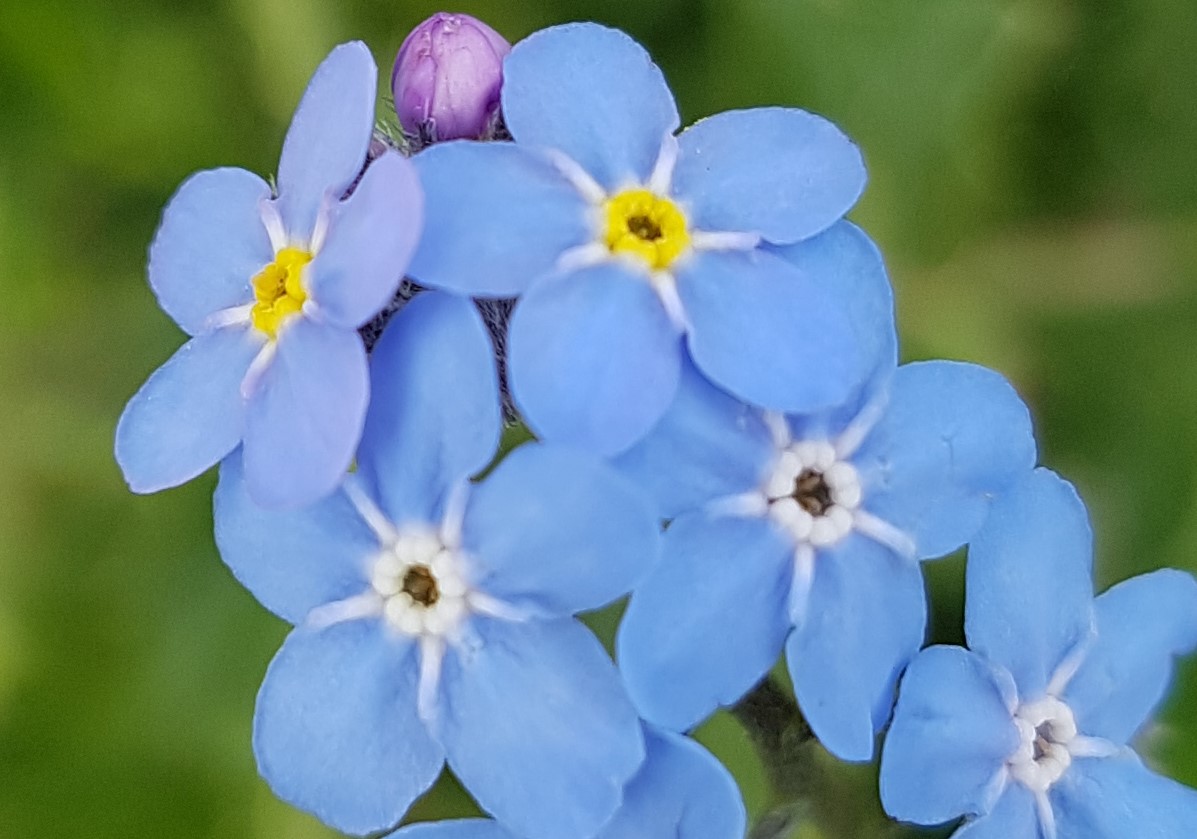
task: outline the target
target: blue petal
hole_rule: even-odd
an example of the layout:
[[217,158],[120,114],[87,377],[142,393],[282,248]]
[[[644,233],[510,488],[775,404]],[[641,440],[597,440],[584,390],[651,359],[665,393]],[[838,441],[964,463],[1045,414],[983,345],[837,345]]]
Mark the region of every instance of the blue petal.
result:
[[310,241],[322,204],[338,201],[362,170],[373,130],[377,70],[367,45],[357,41],[339,45],[327,56],[314,73],[294,115],[283,145],[278,172],[278,207],[284,224],[292,239],[303,242]]
[[924,642],[926,607],[921,572],[917,565],[855,532],[834,547],[817,552],[806,619],[787,640],[786,656],[798,703],[813,732],[828,751],[844,760],[868,761],[873,755],[875,735],[889,717],[898,676]]
[[501,423],[498,384],[489,336],[475,307],[469,301],[434,292],[425,292],[413,300],[392,320],[371,354],[372,396],[358,457],[360,474],[375,486],[383,508],[396,523],[406,520],[433,521],[439,518],[438,504],[447,490],[488,465],[498,445]]
[[415,713],[418,670],[411,643],[387,636],[380,621],[360,621],[336,625],[318,632],[299,628],[291,633],[270,665],[258,697],[254,723],[253,747],[260,772],[279,798],[312,813],[331,826],[348,833],[362,834],[393,826],[440,772],[444,754]]
[[659,527],[651,507],[635,486],[602,462],[565,448],[527,443],[509,454],[486,480],[472,490],[463,522],[463,544],[475,567],[483,575],[475,582],[488,593],[505,600],[531,601],[541,612],[557,616],[598,608],[624,594],[656,563],[659,547]]
[[1170,568],[1126,580],[1095,600],[1097,637],[1062,697],[1075,713],[1079,729],[1086,735],[1104,738],[1120,745],[1129,741],[1164,696],[1172,675],[1172,657],[1190,652],[1197,646],[1197,582],[1190,574]]
[[1002,375],[977,365],[942,360],[904,365],[894,374],[888,407],[855,458],[865,486],[867,510],[913,537],[919,558],[938,557],[955,550],[972,537],[984,521],[993,498],[1023,478],[1033,467],[1037,453],[1028,409]]
[[342,330],[298,315],[279,334],[276,354],[249,395],[243,453],[246,481],[250,496],[261,506],[277,508],[303,506],[331,493],[340,483],[351,462],[360,435],[369,396],[369,386],[365,350],[356,331]]
[[690,327],[687,343],[696,366],[713,381],[748,402],[774,411],[807,412],[831,406],[846,398],[862,381],[865,373],[859,347],[854,343],[852,326],[838,300],[815,280],[784,260],[758,249],[750,252],[696,252],[678,273],[678,289]]
[[966,575],[965,626],[970,648],[1010,671],[1024,700],[1040,699],[1058,666],[1093,630],[1093,610],[1091,574],[1092,536],[1085,508],[1072,486],[1050,471],[1040,467],[993,503],[988,519],[970,546]]
[[937,824],[965,815],[982,815],[992,810],[1003,788],[995,783],[1009,756],[1019,747],[1020,738],[1012,718],[1013,685],[1008,674],[1002,673],[976,654],[959,647],[935,646],[920,653],[911,663],[903,676],[893,718],[882,751],[880,781],[881,801],[887,813],[896,819],[926,825]]
[[1148,770],[1133,752],[1127,751],[1116,757],[1077,760],[1050,793],[1058,829],[1058,839],[1185,839],[1197,835],[1197,791]]
[[369,588],[367,573],[371,559],[381,550],[377,539],[341,491],[315,504],[297,511],[264,510],[252,501],[245,487],[241,455],[235,454],[224,460],[214,498],[215,539],[222,558],[236,577],[266,608],[293,624],[301,623],[313,608],[360,594]]
[[672,518],[717,498],[745,492],[756,488],[766,476],[775,452],[770,434],[758,412],[710,384],[686,358],[683,363],[676,397],[664,415],[645,438],[615,459],[614,464],[655,499],[661,518]]
[[494,820],[474,818],[410,824],[389,835],[385,839],[518,839]]
[[592,241],[596,236],[591,215],[593,211],[575,188],[542,156],[511,144],[460,141],[436,144],[413,158],[425,191],[425,230],[408,272],[422,284],[462,294],[502,297],[520,295],[538,278],[554,270],[563,252]]
[[1019,783],[1009,783],[991,812],[966,823],[952,835],[951,839],[1042,839],[1036,802],[1031,792]]
[[791,578],[791,545],[762,518],[710,518],[698,513],[676,519],[664,534],[662,562],[634,592],[617,637],[618,659],[628,690],[645,720],[675,730],[688,730],[720,706],[733,704],[775,664],[790,626],[786,608]]
[[512,317],[509,341],[510,384],[514,398],[530,428],[543,439],[578,445],[608,456],[620,452],[642,437],[663,414],[676,393],[681,355],[680,338],[649,282],[617,264],[607,263],[537,283],[519,302]]
[[660,152],[663,140],[680,126],[676,105],[661,72],[644,49],[624,33],[591,23],[578,23],[552,27],[533,34],[516,45],[505,60],[502,93],[502,109],[506,125],[519,144],[555,149],[565,153],[608,190],[647,180]]
[[176,486],[196,477],[227,455],[241,441],[245,411],[240,391],[241,380],[261,345],[244,328],[234,327],[203,333],[192,339],[150,377],[126,406],[116,428],[115,456],[132,491],[149,493]]
[[516,623],[481,619],[475,622],[481,645],[449,653],[444,663],[439,734],[453,771],[482,807],[518,835],[530,839],[559,839],[566,836],[591,836],[612,816],[622,797],[622,788],[644,760],[644,747],[638,719],[623,690],[618,674],[594,635],[573,619]]
[[386,153],[372,163],[349,199],[333,206],[326,241],[309,267],[307,275],[310,293],[324,319],[341,328],[357,329],[391,301],[414,251],[422,228],[422,193],[414,167],[408,160],[395,153]]
[[149,252],[148,278],[162,308],[191,336],[204,331],[207,319],[216,312],[252,301],[251,278],[275,257],[261,214],[261,204],[270,198],[270,188],[260,177],[236,167],[199,172],[185,180],[167,206]]
[[688,207],[690,225],[703,231],[744,231],[757,233],[770,242],[788,243],[807,238],[829,228],[853,206],[864,189],[866,174],[859,149],[834,125],[823,118],[798,109],[774,107],[724,112],[697,122],[679,136],[679,156],[674,174],[673,191]]

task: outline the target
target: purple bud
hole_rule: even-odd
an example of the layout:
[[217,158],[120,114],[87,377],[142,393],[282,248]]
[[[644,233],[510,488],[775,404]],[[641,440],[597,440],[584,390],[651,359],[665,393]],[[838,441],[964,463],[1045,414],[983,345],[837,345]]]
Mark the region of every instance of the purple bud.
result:
[[488,25],[467,14],[437,13],[416,27],[404,41],[397,55],[392,76],[392,88],[395,106],[400,122],[407,133],[429,140],[444,140],[481,137],[488,129],[499,104],[503,58],[510,50],[510,44]]

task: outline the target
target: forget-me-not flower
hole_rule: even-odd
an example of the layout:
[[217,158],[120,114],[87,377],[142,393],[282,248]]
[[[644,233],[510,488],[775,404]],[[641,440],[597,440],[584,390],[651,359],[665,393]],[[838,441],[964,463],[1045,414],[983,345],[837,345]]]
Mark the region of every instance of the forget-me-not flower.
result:
[[831,123],[798,109],[774,108],[731,111],[700,121],[676,137],[679,114],[661,72],[641,46],[620,31],[582,22],[542,30],[516,45],[503,63],[502,114],[516,143],[455,142],[435,145],[414,158],[428,192],[427,230],[411,266],[411,275],[426,285],[486,298],[522,295],[510,325],[510,385],[515,400],[531,429],[546,439],[580,443],[609,455],[625,449],[646,433],[673,400],[685,349],[705,375],[748,401],[785,412],[825,408],[842,399],[860,382],[860,359],[841,310],[823,287],[828,280],[782,259],[761,244],[799,242],[828,228],[852,206],[863,189],[866,174],[857,148]]
[[162,307],[192,338],[131,398],[116,431],[116,456],[133,491],[153,492],[191,480],[241,445],[248,490],[260,504],[277,507],[305,504],[332,492],[351,463],[369,401],[366,353],[356,330],[391,299],[417,242],[422,222],[422,193],[412,164],[391,152],[373,161],[348,198],[344,196],[362,172],[373,128],[377,70],[366,46],[356,41],[336,48],[317,69],[292,120],[280,159],[276,196],[264,179],[239,168],[204,170],[185,181],[168,205],[150,251],[149,279]]
[[969,547],[965,630],[971,650],[937,645],[918,654],[903,677],[893,720],[882,751],[881,800],[891,816],[925,825],[970,817],[954,835],[958,839],[1180,839],[1197,835],[1197,792],[1145,768],[1128,744],[1163,697],[1169,681],[1173,657],[1197,648],[1197,582],[1187,573],[1166,569],[1127,580],[1093,600],[1091,577],[1092,537],[1084,507],[1072,487],[1053,473],[1040,468],[994,504],[988,521]]
[[278,795],[342,830],[360,834],[393,826],[447,763],[482,807],[513,831],[529,839],[591,836],[613,813],[645,754],[640,723],[606,651],[572,614],[601,606],[627,591],[657,557],[658,528],[649,506],[637,489],[610,467],[571,449],[531,443],[512,451],[480,484],[469,482],[494,457],[501,426],[497,377],[489,337],[472,302],[427,291],[398,314],[373,350],[370,363],[373,395],[353,473],[331,497],[303,511],[262,511],[248,497],[239,457],[226,459],[215,499],[216,537],[222,556],[239,580],[267,607],[296,626],[269,667],[258,698],[253,743],[260,771]]

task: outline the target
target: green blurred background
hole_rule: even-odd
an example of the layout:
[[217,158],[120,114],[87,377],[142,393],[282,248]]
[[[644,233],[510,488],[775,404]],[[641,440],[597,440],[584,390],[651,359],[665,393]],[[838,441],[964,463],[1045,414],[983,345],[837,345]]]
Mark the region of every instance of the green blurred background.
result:
[[[370,44],[385,75],[406,30],[439,7],[421,2],[278,0],[6,0],[0,23],[0,837],[327,837],[331,832],[277,801],[256,775],[248,743],[252,706],[263,669],[286,630],[233,582],[216,557],[210,534],[211,476],[151,498],[129,495],[111,458],[112,429],[125,400],[182,340],[145,285],[144,260],[161,208],[181,180],[195,169],[234,164],[265,174],[273,170],[289,116],[312,70],[333,44],[358,37]],[[882,245],[893,273],[905,358],[952,357],[987,363],[1005,372],[1033,405],[1044,461],[1076,482],[1089,503],[1097,532],[1099,587],[1165,564],[1197,571],[1197,5],[1189,0],[664,0],[657,2],[460,2],[514,40],[544,25],[585,17],[621,26],[650,47],[677,92],[685,122],[725,109],[767,104],[799,105],[831,117],[863,146],[871,183],[854,216]],[[1150,762],[1197,786],[1197,664],[1185,663],[1170,701],[1140,745]],[[824,760],[819,771],[837,812],[809,836],[882,836],[866,769],[846,770]],[[737,724],[724,715],[702,735],[738,771],[754,814],[768,804],[755,759]],[[956,557],[932,568],[936,638],[959,638],[962,562]],[[449,789],[423,808],[424,816],[465,806]]]

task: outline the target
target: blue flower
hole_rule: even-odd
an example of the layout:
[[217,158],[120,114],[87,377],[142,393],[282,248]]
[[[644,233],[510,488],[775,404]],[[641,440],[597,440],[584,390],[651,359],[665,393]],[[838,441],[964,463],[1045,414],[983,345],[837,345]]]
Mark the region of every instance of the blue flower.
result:
[[471,302],[430,291],[407,306],[390,325],[370,357],[373,395],[354,471],[338,493],[303,511],[262,511],[248,497],[239,457],[226,459],[215,498],[216,542],[233,573],[265,606],[296,626],[271,664],[258,698],[253,741],[260,771],[279,796],[347,832],[365,833],[394,825],[447,763],[483,808],[520,835],[534,839],[590,836],[611,816],[644,754],[639,721],[609,658],[596,638],[571,616],[622,596],[656,559],[659,527],[638,490],[609,467],[569,449],[529,443],[513,451],[479,484],[468,481],[493,459],[501,427],[498,386],[489,337]]
[[226,168],[200,172],[185,181],[167,207],[150,251],[149,279],[162,307],[192,338],[144,384],[125,409],[116,432],[115,455],[132,490],[146,494],[187,482],[241,446],[249,492],[263,506],[297,506],[331,493],[351,462],[369,401],[366,353],[356,330],[391,299],[415,248],[422,222],[422,193],[410,162],[391,152],[374,161],[348,198],[344,197],[361,172],[372,135],[377,71],[367,48],[358,42],[337,47],[316,71],[296,112],[282,149],[276,197],[267,183],[244,169]]
[[526,421],[542,438],[583,444],[609,455],[630,447],[663,414],[675,395],[685,344],[695,363],[708,377],[747,400],[779,411],[809,411],[838,403],[860,380],[859,358],[842,313],[822,287],[828,278],[789,263],[762,244],[799,242],[828,228],[854,204],[866,179],[858,149],[832,123],[797,109],[770,108],[728,112],[701,121],[676,137],[679,113],[659,69],[640,46],[621,32],[584,22],[546,29],[517,44],[504,62],[502,113],[516,144],[461,142],[438,144],[414,158],[428,192],[427,229],[410,271],[421,283],[463,294],[493,297],[522,295],[510,325],[510,388]]
[[895,818],[927,825],[970,817],[954,835],[960,839],[1108,839],[1197,836],[1197,792],[1147,770],[1127,744],[1165,694],[1173,657],[1197,648],[1197,580],[1171,568],[1127,580],[1093,600],[1091,584],[1092,538],[1084,507],[1071,486],[1049,471],[1039,469],[993,505],[990,518],[969,549],[965,629],[971,649],[933,646],[916,657],[903,678],[893,721],[883,749],[880,784],[884,808]]

